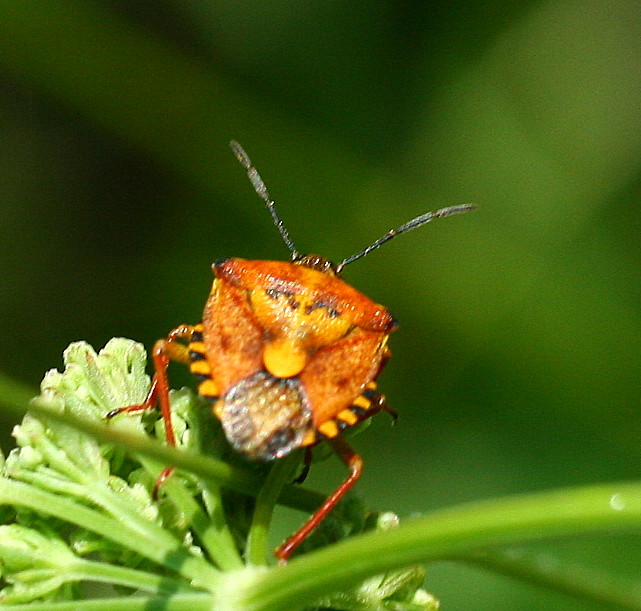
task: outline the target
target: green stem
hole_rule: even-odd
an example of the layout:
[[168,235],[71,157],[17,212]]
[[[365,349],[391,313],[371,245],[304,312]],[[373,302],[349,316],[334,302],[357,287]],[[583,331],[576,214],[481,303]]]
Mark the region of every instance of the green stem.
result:
[[66,569],[64,577],[66,581],[92,581],[127,587],[156,595],[169,595],[188,591],[192,589],[183,581],[175,580],[163,575],[153,574],[148,572],[101,562],[79,559]]
[[131,597],[80,601],[46,602],[2,606],[2,611],[69,611],[73,609],[73,611],[147,611],[155,609],[166,611],[210,611],[214,608],[211,594],[197,593],[199,594],[179,594],[169,597]]
[[521,544],[525,542],[604,531],[637,529],[641,523],[641,484],[621,483],[563,490],[467,504],[440,511],[417,519],[408,520],[397,529],[381,533],[364,534],[293,560],[289,565],[261,574],[255,574],[241,591],[229,578],[222,583],[230,595],[228,608],[249,611],[299,608],[327,593],[346,588],[369,576],[416,563],[431,562],[493,546]]
[[[77,457],[61,451],[47,436],[43,435],[39,443],[39,451],[53,470],[64,475],[69,479],[53,476],[47,469],[43,472],[22,470],[15,477],[45,491],[49,491],[60,495],[76,497],[83,502],[89,501],[93,505],[100,507],[117,521],[126,523],[128,528],[149,539],[156,539],[168,536],[166,531],[139,514],[137,506],[132,506],[130,499],[119,494],[108,485],[106,478],[97,478],[94,472],[83,467],[82,463]],[[175,541],[166,539],[167,546]]]
[[210,481],[208,483],[201,480],[202,484],[202,500],[210,520],[211,526],[222,540],[225,547],[229,549],[229,553],[234,555],[234,563],[239,562],[242,566],[243,562],[239,553],[225,513],[220,486]]
[[6,479],[0,479],[0,504],[31,508],[35,511],[48,514],[70,523],[83,527],[144,556],[157,563],[175,571],[197,587],[210,590],[217,582],[218,573],[205,561],[190,554],[166,531],[150,523],[146,536],[137,530],[130,528],[126,520],[120,522],[101,513],[70,500],[35,488],[26,484]]
[[551,589],[575,598],[602,603],[610,609],[618,609],[626,611],[638,611],[641,607],[641,583],[567,562],[549,554],[533,553],[520,548],[502,551],[482,552],[452,557],[452,560],[480,566],[543,588]]
[[277,461],[273,464],[260,492],[257,497],[251,525],[249,531],[245,556],[248,563],[259,566],[267,564],[268,535],[273,513],[274,507],[285,484],[293,478],[295,470],[300,464],[300,453],[296,452],[292,455]]
[[[226,526],[219,528],[202,509],[200,505],[196,502],[183,483],[177,477],[170,477],[163,486],[164,491],[172,502],[185,517],[210,557],[220,569],[227,571],[242,568],[244,565],[238,552],[232,536]],[[141,458],[141,462],[154,478],[159,477],[162,467],[145,458]]]

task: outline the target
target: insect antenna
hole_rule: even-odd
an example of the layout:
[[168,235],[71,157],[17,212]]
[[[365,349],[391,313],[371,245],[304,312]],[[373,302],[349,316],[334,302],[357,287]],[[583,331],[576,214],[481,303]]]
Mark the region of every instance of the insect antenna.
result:
[[336,274],[340,273],[345,266],[363,257],[382,246],[382,245],[398,235],[419,227],[429,222],[433,219],[466,212],[477,208],[472,204],[464,204],[445,208],[423,214],[402,225],[396,229],[392,229],[383,236],[361,251],[345,259],[338,264],[336,268]]
[[287,247],[291,251],[292,261],[298,258],[299,254],[282,220],[279,216],[276,210],[275,203],[271,198],[263,181],[255,167],[253,166],[249,157],[240,144],[236,141],[232,140],[229,145],[241,164],[246,170],[249,178],[256,192],[264,202],[271,216],[274,223]]

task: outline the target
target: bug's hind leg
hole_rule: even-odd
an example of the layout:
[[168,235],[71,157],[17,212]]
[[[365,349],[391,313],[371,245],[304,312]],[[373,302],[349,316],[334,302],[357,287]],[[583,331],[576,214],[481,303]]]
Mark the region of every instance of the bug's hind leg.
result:
[[350,473],[347,477],[302,527],[280,546],[276,549],[274,553],[280,564],[285,564],[295,549],[299,546],[338,503],[359,479],[362,473],[363,465],[362,458],[340,437],[327,440],[348,468]]

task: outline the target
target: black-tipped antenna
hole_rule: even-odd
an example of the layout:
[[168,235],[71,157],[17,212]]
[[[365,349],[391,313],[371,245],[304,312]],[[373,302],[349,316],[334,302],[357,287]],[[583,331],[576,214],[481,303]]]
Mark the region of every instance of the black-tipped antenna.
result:
[[472,203],[444,208],[436,211],[423,214],[402,225],[396,229],[391,230],[366,248],[356,254],[345,259],[337,265],[336,270],[337,274],[341,272],[345,266],[363,257],[398,235],[419,227],[431,221],[432,219],[444,217],[469,211],[477,208]]
[[246,170],[249,178],[256,192],[264,202],[283,240],[292,254],[292,260],[298,259],[299,254],[284,225],[276,210],[274,201],[271,198],[263,181],[255,167],[253,166],[249,157],[238,142],[232,140],[229,145],[239,161]]

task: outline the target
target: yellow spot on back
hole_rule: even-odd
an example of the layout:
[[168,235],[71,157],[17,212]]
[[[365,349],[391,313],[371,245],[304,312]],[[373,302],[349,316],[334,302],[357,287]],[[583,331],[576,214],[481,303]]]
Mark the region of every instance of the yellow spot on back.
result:
[[307,360],[307,354],[304,348],[298,343],[284,337],[273,340],[265,346],[263,354],[263,360],[265,367],[269,373],[278,378],[288,378],[296,376],[302,371],[306,364]]

